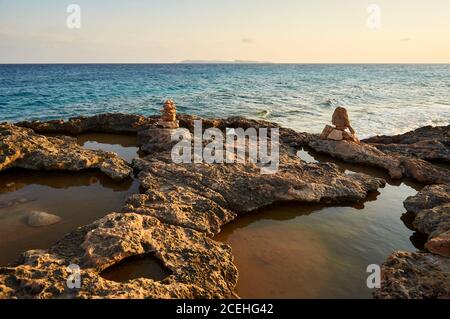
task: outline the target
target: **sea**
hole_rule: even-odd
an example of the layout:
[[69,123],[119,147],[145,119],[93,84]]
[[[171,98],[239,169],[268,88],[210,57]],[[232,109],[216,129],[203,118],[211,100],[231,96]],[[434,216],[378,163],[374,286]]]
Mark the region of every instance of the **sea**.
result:
[[178,112],[207,117],[243,116],[255,119],[269,120],[300,131],[319,132],[329,123],[335,106],[345,106],[348,110],[352,124],[361,138],[379,134],[397,134],[426,125],[448,125],[450,121],[450,65],[369,64],[189,64],[44,64],[0,65],[0,122],[8,121],[64,119],[81,115],[91,115],[108,112],[132,113],[146,115],[159,114],[163,101],[170,98],[176,101]]

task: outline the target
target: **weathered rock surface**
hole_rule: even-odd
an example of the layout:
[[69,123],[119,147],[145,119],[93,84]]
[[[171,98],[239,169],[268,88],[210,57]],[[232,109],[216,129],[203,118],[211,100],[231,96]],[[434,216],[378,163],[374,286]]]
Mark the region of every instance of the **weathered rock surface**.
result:
[[124,210],[157,217],[164,222],[194,229],[211,235],[219,232],[222,225],[235,218],[236,214],[247,213],[279,201],[293,201],[331,204],[356,202],[366,197],[368,192],[373,191],[385,185],[383,180],[360,174],[348,175],[342,174],[334,164],[306,164],[282,149],[280,159],[280,166],[277,173],[269,175],[261,174],[259,166],[251,163],[241,164],[174,164],[169,156],[162,154],[158,155],[152,154],[148,159],[135,159],[132,166],[140,172],[138,176],[145,194],[131,196]]
[[33,211],[29,214],[27,224],[33,227],[38,227],[47,226],[58,223],[62,220],[62,218],[56,215],[47,213],[45,212]]
[[399,251],[392,254],[382,266],[381,281],[381,289],[377,289],[374,294],[374,298],[422,299],[437,298],[450,298],[450,259],[436,255],[427,253],[416,253]]
[[149,128],[139,131],[137,135],[137,142],[139,146],[141,151],[148,153],[159,152],[164,151],[168,151],[177,143],[172,141],[172,134],[176,132],[176,129],[164,128],[153,126],[149,127]]
[[235,116],[224,119],[206,119],[190,115],[180,114],[182,115],[176,115],[180,123],[180,127],[186,128],[193,132],[194,126],[194,120],[202,120],[203,129],[212,128],[218,128],[223,131],[227,128],[241,128],[245,130],[249,128],[279,128],[280,140],[283,143],[287,146],[296,147],[307,146],[310,141],[315,140],[319,138],[319,134],[313,134],[304,132],[300,132],[287,128],[281,127],[277,124],[269,121],[248,119],[243,117]]
[[314,140],[308,143],[311,148],[320,153],[324,153],[347,162],[383,168],[387,170],[392,178],[397,178],[407,177],[425,184],[446,183],[450,183],[450,171],[440,167],[431,164],[423,160],[397,155],[389,155],[384,153],[373,146],[363,143],[359,144],[346,141]]
[[117,180],[121,180],[130,176],[132,170],[123,159],[119,158],[116,154],[102,151],[87,150],[78,145],[75,139],[68,137],[47,137],[36,133],[30,129],[24,128],[9,124],[0,124],[0,171],[10,168],[21,168],[35,170],[54,170],[77,171],[89,169],[98,169],[113,179]]
[[[450,231],[446,231],[446,232],[440,234],[435,237],[431,237],[425,245],[425,248],[432,253],[435,254],[449,258],[450,258]],[[448,210],[447,213],[448,215]]]
[[395,154],[418,158],[430,161],[435,161],[450,162],[450,125],[446,126],[436,127],[426,126],[404,134],[393,136],[377,136],[364,140],[365,143],[370,143],[382,151],[387,154]]
[[435,237],[449,230],[450,230],[450,203],[449,203],[429,209],[425,209],[419,212],[413,222],[413,225],[415,228],[423,233],[428,234],[432,237]]
[[88,132],[117,133],[135,133],[145,126],[156,122],[156,117],[146,117],[138,115],[115,113],[106,113],[88,117],[84,116],[71,118],[67,121],[61,120],[56,120],[41,122],[42,121],[20,122],[15,125],[22,127],[31,128],[37,133],[45,134],[50,133],[67,134],[76,135]]
[[388,136],[384,135],[380,136],[375,136],[362,141],[366,143],[387,144],[412,144],[423,141],[431,140],[435,140],[449,147],[450,139],[450,125],[445,126],[439,126],[435,127],[429,126],[422,127],[412,131],[403,134],[392,136]]
[[[227,245],[216,242],[191,229],[163,224],[153,217],[126,213],[122,214],[112,213],[90,225],[79,228],[65,237],[49,250],[35,250],[24,253],[22,263],[15,267],[0,267],[0,298],[178,298],[229,298],[233,296],[232,290],[237,282],[237,271],[232,262],[231,249]],[[100,276],[101,271],[130,256],[155,252],[155,254],[173,274],[161,281],[141,278],[122,283],[115,282],[104,279]],[[81,269],[81,289],[69,289],[66,284],[70,274],[66,268],[71,264],[78,264]]]
[[425,187],[420,191],[416,195],[408,197],[404,202],[404,206],[408,212],[413,213],[417,215],[421,210],[434,208],[434,207],[442,205],[446,203],[450,203],[450,184],[437,184],[435,185],[430,185]]
[[[72,118],[66,121],[62,120],[21,122],[15,124],[18,126],[33,129],[36,133],[45,134],[64,134],[77,135],[88,132],[103,133],[137,133],[154,125],[158,122],[158,116],[152,116],[146,117],[138,115],[115,113],[107,113],[88,117],[83,116]],[[177,114],[177,119],[180,127],[187,128],[192,131],[194,127],[194,120],[202,120],[203,129],[214,127],[224,130],[226,127],[235,128],[239,127],[245,129],[252,127],[280,127],[280,139],[287,145],[294,147],[305,146],[310,141],[318,138],[319,135],[296,131],[288,128],[283,128],[272,122],[248,119],[243,117],[231,117],[224,119],[210,119],[184,114]]]
[[429,235],[428,241],[425,245],[426,249],[431,252],[443,256],[450,257],[450,185],[448,184],[427,186],[415,195],[408,198],[404,201],[404,205],[409,213],[415,215],[412,224],[413,229]]
[[450,257],[450,202],[443,205],[433,207],[433,208],[421,210],[416,216],[413,222],[413,227],[421,232],[429,235],[428,241],[425,245],[426,249],[431,252],[446,257]]
[[412,144],[377,144],[373,143],[371,144],[386,154],[394,154],[412,157],[434,162],[450,162],[450,147],[446,146],[440,142],[432,140],[428,141],[423,141]]

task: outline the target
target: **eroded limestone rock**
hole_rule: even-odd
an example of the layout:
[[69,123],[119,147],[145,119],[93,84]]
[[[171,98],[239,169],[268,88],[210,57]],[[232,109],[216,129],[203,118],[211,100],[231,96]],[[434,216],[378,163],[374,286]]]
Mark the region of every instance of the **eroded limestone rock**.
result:
[[[237,280],[237,272],[229,246],[209,239],[204,234],[188,228],[174,226],[162,223],[150,216],[127,213],[112,213],[90,225],[79,228],[66,236],[53,247],[48,250],[34,250],[24,253],[22,262],[17,267],[0,267],[0,298],[176,298],[229,298],[233,296],[233,289]],[[128,257],[153,252],[173,274],[161,281],[141,278],[122,283],[107,280],[98,275],[106,268]],[[70,274],[66,268],[71,264],[78,264],[81,269],[81,289],[70,289],[65,285]]]
[[220,227],[235,218],[237,214],[247,213],[279,201],[291,201],[332,204],[354,203],[366,197],[368,192],[373,191],[385,185],[383,180],[360,174],[348,175],[341,173],[334,164],[307,164],[288,152],[287,147],[282,146],[280,150],[280,163],[278,171],[274,174],[267,175],[261,174],[260,165],[249,162],[242,164],[210,164],[204,163],[174,164],[168,152],[155,153],[144,159],[134,159],[133,164],[135,171],[140,171],[138,178],[145,193],[130,197],[124,210],[153,216],[167,223],[190,228],[213,235],[220,231]]
[[423,127],[400,135],[392,136],[377,136],[364,140],[363,142],[371,144],[387,154],[395,154],[418,158],[431,161],[435,161],[450,162],[450,125],[446,126],[434,127],[429,126]]
[[430,209],[425,209],[419,212],[414,220],[413,225],[416,229],[426,234],[430,234],[431,237],[435,237],[449,230],[450,230],[450,203],[448,203],[443,205],[434,207]]
[[115,113],[107,113],[91,116],[82,116],[71,118],[67,121],[61,120],[56,120],[41,122],[42,121],[21,122],[16,124],[17,126],[29,128],[33,129],[37,133],[45,134],[47,133],[68,134],[77,135],[88,132],[107,133],[135,133],[147,125],[153,124],[157,121],[156,117],[146,117],[138,115]]
[[408,197],[404,202],[404,206],[408,212],[414,213],[416,216],[421,210],[430,209],[442,205],[446,203],[450,203],[450,184],[437,184],[435,185],[430,185],[425,187],[420,191],[416,195]]
[[125,161],[113,153],[101,151],[87,150],[78,145],[75,139],[68,137],[48,137],[35,133],[33,130],[16,126],[11,124],[0,124],[0,171],[10,168],[21,168],[35,170],[54,170],[77,171],[89,169],[98,169],[110,177],[115,180],[122,180],[130,176],[132,170]]
[[320,153],[324,153],[347,162],[378,167],[386,169],[391,177],[397,179],[403,177],[408,177],[425,184],[446,183],[450,183],[450,171],[422,160],[404,156],[394,155],[389,155],[384,153],[373,146],[363,143],[359,144],[346,141],[318,140],[314,140],[308,143],[311,148]]
[[381,135],[383,136],[375,136],[362,141],[366,143],[387,144],[413,144],[418,142],[431,140],[435,140],[449,147],[450,139],[450,125],[446,126],[439,126],[435,127],[429,126],[425,126],[409,132],[403,134],[391,136]]
[[404,205],[409,214],[413,214],[412,228],[421,232],[429,235],[427,243],[424,248],[433,253],[443,256],[450,257],[450,184],[437,185],[427,186],[415,195],[410,197],[405,200]]
[[446,146],[440,142],[432,140],[428,141],[423,141],[412,144],[371,144],[386,154],[396,154],[415,158],[419,158],[424,160],[431,161],[450,162],[450,147]]
[[450,259],[436,255],[427,253],[418,253],[398,251],[392,254],[382,266],[381,281],[381,288],[374,292],[374,298],[417,299],[442,298],[450,298]]
[[435,254],[449,258],[450,258],[450,231],[446,231],[446,232],[440,234],[428,240],[429,241],[425,244],[425,248],[432,253]]
[[[282,138],[279,172],[271,175],[261,175],[260,167],[256,164],[248,162],[244,164],[174,164],[167,150],[156,152],[144,159],[135,159],[133,163],[144,193],[130,196],[121,214],[111,214],[94,223],[71,232],[53,247],[46,251],[31,251],[24,254],[23,262],[14,267],[0,268],[0,297],[55,298],[59,297],[82,298],[227,298],[235,296],[233,292],[237,279],[237,270],[233,264],[230,246],[213,241],[211,237],[219,232],[221,227],[241,214],[250,212],[278,201],[297,201],[330,204],[354,203],[366,197],[368,192],[374,191],[385,184],[383,180],[361,174],[345,175],[334,164],[307,164],[289,152],[288,145]],[[152,252],[173,274],[159,283],[148,279],[137,279],[122,284],[100,278],[101,271],[129,257]],[[65,285],[68,273],[65,269],[70,264],[78,264],[82,269],[82,290],[68,290]],[[220,128],[258,124],[257,122],[238,118],[210,121],[208,125]],[[189,129],[192,118],[181,117],[180,123]],[[291,131],[287,136],[293,136]]]
[[450,201],[449,184],[444,185],[435,185],[427,187],[418,193],[416,196],[410,197],[404,202],[405,206],[409,212],[416,215],[412,223],[413,228],[421,232],[429,235],[425,248],[431,252],[446,257],[450,257]]
[[[382,186],[385,181],[362,174],[345,175],[332,164],[307,164],[291,154],[288,148],[317,143],[318,147],[346,161],[384,167],[395,177],[410,176],[433,183],[440,178],[446,180],[445,174],[426,163],[409,157],[392,156],[368,145],[349,147],[348,142],[318,141],[317,135],[280,128],[281,150],[279,172],[273,175],[261,175],[257,164],[174,164],[163,149],[146,158],[134,160],[133,167],[138,171],[143,193],[129,196],[122,213],[113,213],[98,221],[73,231],[48,250],[35,250],[24,253],[22,261],[17,266],[0,268],[0,298],[229,298],[235,296],[233,292],[237,279],[237,270],[233,264],[230,246],[213,241],[210,237],[218,233],[224,224],[243,214],[278,201],[297,201],[330,204],[352,203],[364,198],[368,193]],[[396,252],[383,266],[383,286],[375,295],[380,298],[449,297],[448,278],[449,259],[432,254],[421,254]],[[91,117],[80,117],[66,121],[20,123],[41,132],[80,134],[84,132],[131,132],[140,134],[142,148],[152,137],[154,145],[161,141],[146,130],[154,125],[158,119],[129,115],[106,115]],[[129,257],[153,252],[173,274],[160,282],[142,278],[123,283],[106,280],[99,275],[101,271]],[[69,149],[67,156],[77,163],[74,167],[96,168],[91,154],[101,157],[95,150],[88,155],[81,149],[72,155],[71,139],[39,137],[28,130],[24,142],[30,137],[35,145],[43,143],[47,161],[60,162],[55,154],[60,153],[60,146]],[[228,127],[279,127],[274,123],[237,118],[203,120],[203,128],[216,127],[222,130]],[[10,167],[14,163],[36,158],[34,152],[25,156],[10,143],[2,143],[0,157],[3,167]],[[78,290],[67,289],[66,281],[69,274],[66,267],[73,263],[80,265],[82,270],[82,288]],[[448,233],[444,232],[429,240],[427,248],[431,251],[443,251]],[[194,116],[178,115],[179,125],[193,131]],[[38,149],[27,145],[25,149]],[[73,167],[63,162],[63,167]]]

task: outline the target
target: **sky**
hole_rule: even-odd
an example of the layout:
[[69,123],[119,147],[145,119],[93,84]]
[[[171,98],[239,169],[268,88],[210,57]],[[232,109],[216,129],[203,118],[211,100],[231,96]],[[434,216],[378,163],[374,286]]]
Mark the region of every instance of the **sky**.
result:
[[[450,63],[450,0],[444,0],[199,0],[38,0],[0,0],[0,63],[169,63],[187,60],[244,60],[283,63]],[[81,7],[81,25],[80,29],[67,27],[67,6],[75,3]],[[379,11],[373,11],[371,4],[376,4]]]

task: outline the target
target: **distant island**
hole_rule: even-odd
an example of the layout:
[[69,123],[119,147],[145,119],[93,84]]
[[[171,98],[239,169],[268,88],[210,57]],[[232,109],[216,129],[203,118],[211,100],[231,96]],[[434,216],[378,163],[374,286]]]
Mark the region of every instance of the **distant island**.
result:
[[178,63],[185,64],[270,64],[273,62],[261,61],[241,60],[228,61],[218,60],[184,60]]

